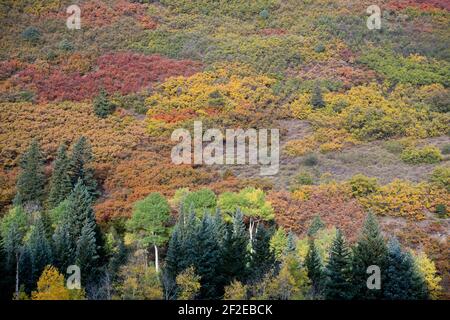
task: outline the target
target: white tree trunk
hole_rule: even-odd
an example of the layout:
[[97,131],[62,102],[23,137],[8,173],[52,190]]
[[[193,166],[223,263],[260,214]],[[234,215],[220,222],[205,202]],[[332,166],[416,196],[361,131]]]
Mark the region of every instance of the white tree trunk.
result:
[[158,249],[156,245],[154,245],[155,255],[155,267],[157,274],[159,271],[159,264]]

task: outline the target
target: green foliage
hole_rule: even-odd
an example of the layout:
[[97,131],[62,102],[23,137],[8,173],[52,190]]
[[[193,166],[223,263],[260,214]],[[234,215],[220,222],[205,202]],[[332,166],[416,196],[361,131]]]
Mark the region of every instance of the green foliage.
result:
[[446,188],[450,193],[450,167],[446,166],[441,166],[443,167],[436,167],[432,173],[430,177],[430,182],[439,187],[441,187]]
[[308,230],[308,236],[313,236],[321,229],[325,227],[325,225],[321,219],[319,215],[315,216],[311,222],[311,223]]
[[305,171],[303,171],[299,173],[294,177],[291,189],[295,189],[301,186],[306,185],[312,185],[314,184],[314,180],[310,173]]
[[184,198],[183,203],[184,207],[190,210],[191,208],[195,211],[197,215],[201,217],[206,211],[210,213],[214,211],[216,206],[216,196],[212,190],[208,189],[202,189],[197,191],[188,193]]
[[110,101],[108,95],[106,91],[102,89],[99,93],[95,98],[93,102],[94,114],[100,118],[105,118],[109,115],[110,115],[115,111],[116,107],[114,103]]
[[83,278],[84,283],[81,284],[85,285],[89,282],[87,281],[95,279],[94,275],[98,266],[98,260],[99,258],[97,245],[96,240],[96,226],[95,221],[87,219],[82,227],[80,235],[76,243],[75,259],[76,263],[80,268],[81,274],[85,275]]
[[[364,223],[363,229],[359,238],[356,244],[353,248],[352,271],[352,281],[354,293],[357,299],[372,299],[382,297],[382,290],[369,290],[366,285],[367,275],[366,271],[368,267],[374,265],[378,266],[383,271],[386,265],[387,249],[385,242],[379,229],[379,226],[374,215],[369,213]],[[381,275],[381,283],[383,283],[383,272]]]
[[309,246],[307,255],[305,259],[305,264],[308,273],[308,277],[311,281],[312,285],[312,292],[313,296],[320,296],[322,293],[324,282],[324,273],[323,264],[319,253],[315,245],[315,241],[311,238],[309,241]]
[[178,275],[177,275],[176,279],[176,283],[179,289],[178,300],[192,300],[196,297],[199,292],[201,287],[200,282],[200,277],[195,274],[195,270],[193,267],[189,267]]
[[441,152],[443,155],[447,155],[450,154],[450,144],[449,143],[445,144],[443,147],[442,145]]
[[265,275],[274,268],[276,263],[275,256],[270,247],[270,243],[271,235],[262,224],[258,224],[254,238],[252,244],[251,258],[249,266],[251,273],[250,277],[253,281],[257,282],[264,278]]
[[37,27],[29,26],[31,27],[27,27],[21,34],[21,36],[24,40],[29,42],[35,44],[40,40],[42,35],[39,29],[35,28]]
[[3,250],[6,256],[6,264],[10,266],[11,262],[16,262],[22,248],[24,244],[25,237],[28,231],[29,225],[28,221],[28,217],[25,211],[20,207],[14,207],[2,218],[1,223],[1,230],[2,246]]
[[66,153],[67,151],[67,146],[62,143],[58,149],[54,167],[50,183],[50,190],[48,196],[47,202],[50,209],[52,209],[59,205],[61,202],[65,200],[70,193],[72,188],[71,178],[69,172],[69,165],[70,163]]
[[329,260],[325,270],[326,275],[324,295],[326,299],[335,300],[347,300],[352,298],[352,294],[351,289],[352,289],[351,278],[351,255],[341,231],[337,229],[336,237],[333,242],[330,252]]
[[286,251],[288,239],[286,233],[282,227],[279,227],[273,235],[270,240],[270,248],[272,252],[273,252],[277,261],[282,261],[282,257],[283,258]]
[[44,193],[45,178],[43,165],[44,165],[43,155],[40,150],[37,140],[33,140],[26,153],[21,158],[20,164],[21,172],[18,178],[16,187],[17,193],[14,202],[17,205],[22,205],[41,206]]
[[407,253],[402,252],[399,242],[395,239],[391,239],[388,245],[387,261],[387,266],[385,274],[385,279],[383,283],[383,288],[384,298],[391,300],[406,300],[410,299],[415,300],[420,300],[427,299],[428,296],[426,284],[422,276],[417,268],[411,255]]
[[349,182],[353,196],[358,197],[363,197],[368,195],[377,191],[379,186],[376,178],[371,178],[367,177],[362,174],[357,174],[350,179]]
[[312,93],[311,100],[310,102],[314,109],[315,108],[322,108],[326,105],[324,100],[323,99],[322,89],[321,89],[320,85],[317,84],[314,88]]
[[70,160],[69,168],[72,184],[74,187],[80,179],[81,181],[87,189],[91,197],[95,198],[98,194],[97,189],[97,182],[94,177],[94,172],[91,166],[91,162],[93,158],[90,144],[86,137],[81,136],[76,142],[73,148]]
[[403,151],[401,155],[401,159],[406,163],[410,164],[414,164],[429,163],[427,164],[439,163],[443,159],[442,155],[440,151],[437,147],[433,146],[426,146],[420,149],[416,148],[408,148]]
[[131,219],[127,221],[127,229],[133,234],[134,238],[139,244],[142,249],[151,245],[161,246],[169,240],[168,234],[169,230],[167,226],[170,219],[170,208],[166,199],[160,193],[152,193],[144,199],[136,202],[133,208],[133,213]]

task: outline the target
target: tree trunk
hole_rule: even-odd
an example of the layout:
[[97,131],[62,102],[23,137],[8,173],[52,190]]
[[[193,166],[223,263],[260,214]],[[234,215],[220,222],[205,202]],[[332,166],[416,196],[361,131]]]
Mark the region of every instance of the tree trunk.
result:
[[19,254],[17,251],[16,256],[16,277],[15,290],[15,294],[17,300],[19,296]]
[[159,271],[159,264],[158,249],[156,245],[154,245],[155,255],[155,267],[157,274]]

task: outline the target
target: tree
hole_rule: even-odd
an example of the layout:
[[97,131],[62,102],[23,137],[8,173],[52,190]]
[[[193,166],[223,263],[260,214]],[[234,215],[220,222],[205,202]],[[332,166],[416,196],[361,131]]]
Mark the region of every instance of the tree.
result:
[[261,223],[257,228],[253,245],[253,250],[251,254],[250,266],[249,267],[252,273],[251,278],[254,281],[258,281],[264,277],[275,265],[275,256],[270,249],[270,234]]
[[98,260],[99,259],[95,234],[95,222],[87,218],[81,230],[80,236],[77,241],[76,246],[76,256],[75,260],[80,269],[81,274],[85,276],[81,279],[86,279],[85,284],[89,283],[93,278],[97,270]]
[[20,164],[21,171],[18,177],[16,186],[17,192],[13,202],[17,205],[28,206],[38,206],[38,208],[41,206],[44,193],[45,179],[43,163],[44,164],[43,156],[40,150],[37,140],[33,140],[25,154],[21,157]]
[[21,257],[24,250],[24,246],[25,236],[28,230],[28,217],[21,207],[15,207],[8,212],[8,214],[1,220],[1,225],[2,247],[5,253],[6,257],[5,257],[7,269],[14,270],[15,268],[15,295],[18,296],[19,292],[19,273]]
[[93,106],[95,115],[101,118],[106,118],[106,117],[114,112],[116,108],[116,105],[109,100],[107,92],[103,89],[101,89],[99,93],[95,98],[93,102]]
[[31,283],[35,284],[45,267],[53,262],[51,244],[47,236],[46,228],[40,215],[36,220],[28,240],[27,245],[30,257],[31,265]]
[[437,275],[436,267],[433,261],[427,257],[425,253],[422,252],[417,255],[414,255],[415,263],[419,271],[424,279],[428,289],[429,297],[434,300],[439,299],[442,293],[442,288],[440,284],[442,278]]
[[[103,247],[102,245],[103,241],[101,233],[96,223],[94,213],[92,207],[92,199],[86,187],[80,179],[67,199],[67,205],[62,217],[60,217],[61,221],[57,226],[53,238],[54,240],[56,264],[61,270],[65,270],[69,265],[74,264],[79,240],[81,236],[83,228],[87,224],[94,228],[95,232],[95,238],[97,247]],[[99,255],[102,256],[102,252],[98,252]]]
[[279,227],[273,235],[270,241],[270,248],[273,253],[274,253],[276,259],[281,262],[284,255],[286,251],[287,243],[288,239],[287,238],[286,233],[282,227]]
[[201,287],[200,282],[200,277],[195,274],[195,269],[191,266],[179,274],[178,274],[176,278],[176,282],[178,289],[178,300],[193,300],[197,296],[199,292]]
[[296,239],[294,234],[291,230],[290,232],[289,230],[287,238],[287,242],[285,251],[285,255],[287,255],[295,252],[297,248],[296,247]]
[[313,236],[321,229],[325,227],[325,225],[322,221],[320,217],[320,216],[316,215],[313,219],[307,233],[309,237],[310,236]]
[[67,147],[63,142],[58,149],[54,167],[50,183],[50,189],[47,202],[50,209],[54,208],[63,201],[65,200],[70,193],[72,189],[72,185],[70,176],[69,171],[69,160],[67,156]]
[[247,286],[244,285],[240,282],[234,279],[231,283],[224,288],[225,293],[224,294],[224,300],[245,300],[247,297]]
[[158,247],[169,241],[167,224],[170,218],[170,208],[166,199],[160,193],[152,193],[144,199],[135,203],[131,219],[127,223],[127,227],[129,231],[133,233],[135,239],[141,248],[148,248],[148,246],[152,245],[154,249],[155,259],[155,264],[156,272],[159,272],[159,266]]
[[403,252],[397,239],[394,238],[389,241],[388,246],[388,250],[386,264],[385,279],[383,287],[384,298],[391,300],[424,299],[426,299],[428,295],[425,281],[419,273],[410,254]]
[[244,225],[242,214],[239,209],[233,217],[232,224],[227,226],[223,245],[222,262],[224,281],[225,286],[234,280],[243,281],[246,277],[246,271],[248,259],[248,252],[249,238]]
[[94,172],[90,164],[93,158],[91,149],[90,144],[86,138],[83,136],[78,139],[73,148],[70,160],[69,168],[72,184],[74,186],[81,180],[87,189],[91,197],[94,198],[98,195],[97,189],[97,183],[94,177]]
[[315,296],[320,295],[322,292],[324,280],[324,272],[321,258],[319,253],[315,245],[315,242],[313,238],[310,238],[309,241],[308,253],[305,259],[305,263],[307,270],[308,276],[311,282],[312,286],[312,294]]
[[338,228],[336,235],[334,242],[333,242],[328,263],[325,270],[326,280],[324,294],[326,299],[335,300],[347,300],[352,298],[351,287],[351,260],[350,251],[347,246],[342,232]]
[[321,108],[325,106],[325,103],[323,99],[322,90],[319,84],[316,84],[313,90],[311,98],[311,104],[313,107],[314,108]]
[[44,269],[38,281],[37,286],[37,290],[32,293],[32,300],[77,300],[84,299],[84,290],[69,290],[65,285],[64,276],[58,272],[56,268],[50,265]]
[[[384,270],[386,260],[387,250],[385,242],[382,236],[376,219],[372,213],[369,213],[364,223],[361,234],[356,244],[353,248],[352,271],[352,277],[353,289],[355,294],[354,298],[359,299],[373,299],[382,297],[382,290],[370,289],[367,286],[367,280],[368,276],[367,271],[368,267],[373,265],[378,266],[380,270]],[[381,275],[381,283],[383,283],[383,272]]]
[[187,193],[184,198],[183,202],[183,206],[188,209],[193,208],[198,216],[200,217],[208,211],[211,212],[216,209],[216,196],[214,192],[208,189],[202,189],[197,191]]
[[200,299],[218,299],[223,294],[221,285],[223,284],[223,276],[221,273],[222,252],[220,244],[220,239],[217,235],[217,226],[214,219],[209,215],[204,215],[202,219],[197,233],[195,234],[196,238],[193,243],[197,246],[196,257],[194,264],[195,269],[201,278],[201,282]]

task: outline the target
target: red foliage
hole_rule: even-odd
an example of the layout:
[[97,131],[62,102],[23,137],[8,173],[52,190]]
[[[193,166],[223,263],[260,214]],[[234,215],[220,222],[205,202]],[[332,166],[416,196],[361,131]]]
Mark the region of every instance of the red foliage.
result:
[[269,194],[269,198],[275,211],[275,218],[276,222],[287,230],[291,230],[301,237],[305,235],[313,218],[318,215],[327,226],[334,226],[340,228],[350,242],[354,241],[357,237],[365,217],[365,214],[362,208],[355,199],[349,197],[345,194],[338,191],[331,192],[328,190],[317,190],[311,194],[308,200],[296,200],[292,198],[290,193],[282,191]]
[[17,60],[15,59],[11,59],[13,60],[1,61],[0,62],[0,80],[3,80],[8,78],[11,76],[20,69],[22,64]]
[[413,7],[418,8],[425,11],[430,10],[441,9],[450,10],[450,1],[446,0],[393,0],[386,5],[387,8],[394,10],[400,10],[404,9],[408,7]]
[[38,102],[59,101],[65,100],[80,101],[91,98],[96,95],[101,87],[110,93],[118,92],[125,94],[139,91],[144,88],[149,88],[155,83],[172,76],[189,76],[199,70],[201,64],[188,60],[174,60],[155,55],[148,56],[134,53],[115,53],[104,55],[98,58],[96,63],[97,69],[84,75],[79,72],[65,73],[56,67],[51,67],[45,70],[32,65],[19,72],[13,77],[12,81],[15,85],[37,92]]

